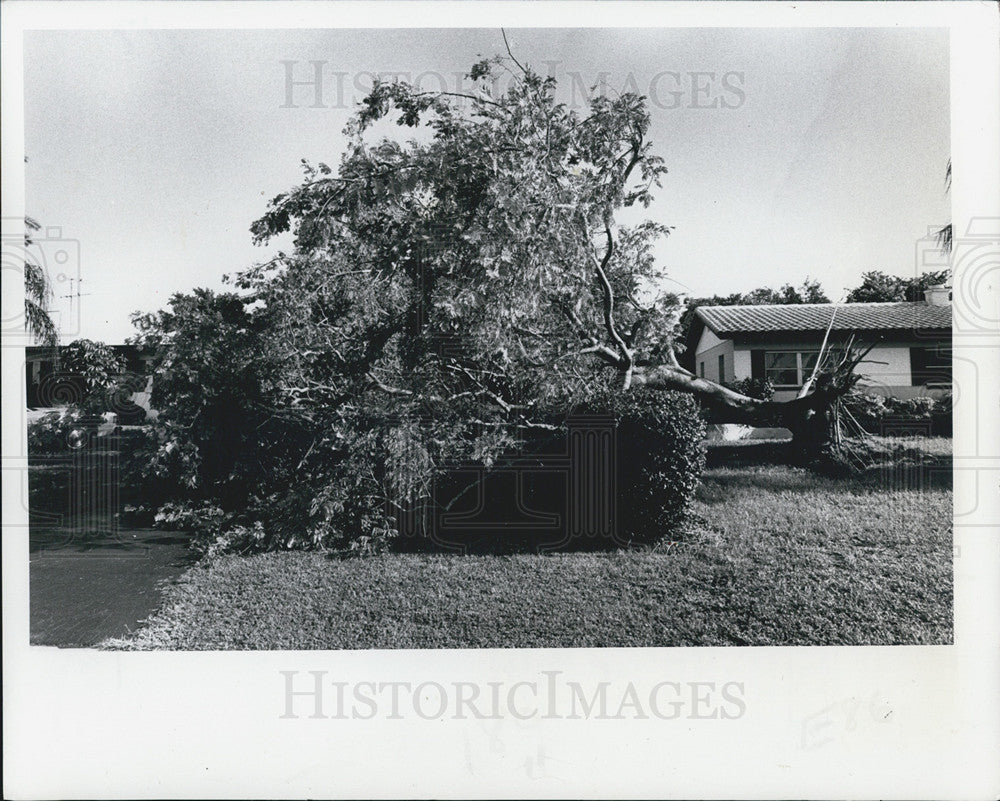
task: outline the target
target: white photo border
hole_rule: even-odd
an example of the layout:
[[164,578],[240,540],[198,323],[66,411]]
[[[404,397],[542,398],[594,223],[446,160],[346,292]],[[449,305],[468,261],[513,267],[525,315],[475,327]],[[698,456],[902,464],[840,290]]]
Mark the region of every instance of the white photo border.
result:
[[[218,653],[129,653],[28,647],[28,550],[21,475],[27,469],[20,352],[3,347],[3,627],[5,796],[81,798],[487,797],[832,798],[993,798],[1000,790],[1000,726],[998,620],[1000,613],[1000,508],[997,491],[1000,468],[1000,379],[996,332],[967,336],[955,328],[955,355],[980,365],[977,394],[963,393],[955,417],[956,491],[978,491],[976,515],[955,529],[955,645],[927,647],[718,648]],[[491,27],[943,27],[951,30],[952,204],[956,239],[977,219],[999,219],[1000,65],[996,6],[978,3],[881,3],[307,2],[261,2],[11,2],[2,4],[3,234],[15,235],[24,210],[22,33],[37,29],[172,28]],[[532,682],[555,670],[575,681],[698,682],[740,682],[746,711],[734,719],[566,720],[504,716],[495,720],[390,720],[284,719],[284,671],[323,671],[330,680],[346,682]],[[999,290],[994,282],[978,305],[996,304]],[[968,301],[956,292],[956,316]]]

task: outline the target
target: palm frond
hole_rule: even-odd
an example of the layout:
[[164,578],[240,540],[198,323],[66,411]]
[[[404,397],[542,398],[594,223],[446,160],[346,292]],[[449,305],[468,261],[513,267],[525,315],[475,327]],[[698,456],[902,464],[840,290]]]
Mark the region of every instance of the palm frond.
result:
[[953,244],[953,228],[952,224],[948,224],[936,232],[935,237],[939,247],[943,251],[947,253],[951,252]]
[[44,345],[53,347],[58,344],[58,332],[56,327],[45,307],[26,296],[25,301],[25,329],[36,338],[38,342]]

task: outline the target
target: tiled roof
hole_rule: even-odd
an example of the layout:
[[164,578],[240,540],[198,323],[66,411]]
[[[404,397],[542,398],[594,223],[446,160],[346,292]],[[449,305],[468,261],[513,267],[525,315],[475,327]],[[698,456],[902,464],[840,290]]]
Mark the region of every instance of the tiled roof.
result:
[[890,302],[884,303],[812,304],[744,306],[705,306],[697,308],[697,313],[708,327],[718,335],[759,332],[826,331],[836,310],[832,330],[941,329],[952,329],[952,305],[931,306],[923,302]]

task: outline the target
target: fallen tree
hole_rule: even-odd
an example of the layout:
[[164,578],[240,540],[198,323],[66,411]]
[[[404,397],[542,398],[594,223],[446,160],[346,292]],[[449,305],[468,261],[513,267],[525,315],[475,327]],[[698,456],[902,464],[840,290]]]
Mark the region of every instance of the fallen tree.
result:
[[[623,392],[639,387],[677,390],[698,396],[714,421],[785,426],[812,448],[825,440],[830,407],[858,380],[853,371],[865,354],[856,351],[824,373],[807,396],[786,402],[760,401],[692,374],[678,364],[675,348],[681,303],[662,289],[664,273],[655,264],[652,245],[672,229],[652,221],[620,230],[614,219],[619,208],[648,204],[667,169],[647,138],[650,119],[643,98],[628,92],[613,100],[598,95],[582,116],[560,102],[556,80],[536,74],[511,57],[475,64],[468,93],[422,92],[404,83],[376,84],[345,133],[349,143],[338,170],[307,165],[304,183],[277,197],[252,230],[260,242],[292,229],[297,251],[245,274],[238,281],[271,309],[283,308],[289,404],[302,409],[357,402],[375,392],[393,400],[399,412],[463,400],[491,408],[518,425],[531,425],[532,412],[547,395],[579,392],[595,380],[616,382]],[[404,144],[387,139],[368,142],[370,129],[392,114],[424,136]],[[509,82],[505,93],[496,91],[501,77]]]
[[[291,234],[294,248],[233,277],[236,292],[219,296],[203,290],[172,298],[170,310],[135,317],[142,344],[156,353],[153,405],[159,410],[153,471],[174,481],[187,507],[171,507],[174,518],[193,510],[213,527],[206,540],[224,547],[298,547],[346,541],[360,549],[396,536],[394,519],[431,495],[435,473],[471,461],[488,468],[518,449],[528,431],[561,431],[558,415],[608,400],[648,400],[624,394],[666,389],[696,396],[713,421],[788,426],[804,450],[816,453],[829,438],[831,411],[853,384],[863,352],[853,351],[816,378],[807,396],[784,403],[759,400],[698,377],[679,366],[675,346],[683,303],[665,285],[653,248],[672,228],[656,221],[618,226],[615,214],[631,206],[647,206],[667,169],[648,139],[650,119],[642,96],[595,97],[581,113],[562,102],[556,81],[505,57],[474,65],[466,92],[422,92],[404,83],[376,84],[344,131],[346,144],[337,167],[305,164],[302,183],[277,196],[250,229],[258,243]],[[413,132],[408,142],[374,136],[390,129],[390,115]],[[693,488],[700,468],[693,458],[682,483]]]
[[847,394],[860,378],[855,369],[870,349],[853,352],[835,365],[831,371],[823,374],[822,379],[814,389],[802,397],[786,401],[760,400],[737,393],[721,385],[695,376],[687,370],[670,365],[639,369],[632,377],[633,385],[687,392],[696,396],[701,402],[711,423],[736,423],[760,427],[781,427],[789,429],[797,446],[806,455],[817,455],[834,441],[835,417],[839,400]]

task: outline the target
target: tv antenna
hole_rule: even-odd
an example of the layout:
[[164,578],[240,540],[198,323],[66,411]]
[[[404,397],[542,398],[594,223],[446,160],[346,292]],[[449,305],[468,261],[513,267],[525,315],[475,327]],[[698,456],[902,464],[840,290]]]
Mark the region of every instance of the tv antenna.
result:
[[[79,298],[93,294],[91,293],[81,293],[83,278],[78,279],[69,278],[70,288],[70,293],[59,297],[69,299],[69,316],[72,318],[74,306],[74,298],[77,298],[77,304],[79,304]],[[74,294],[74,282],[76,285],[76,291]]]

